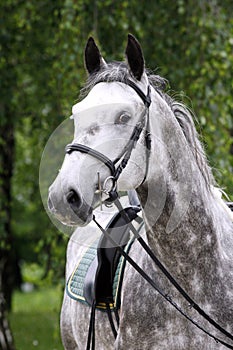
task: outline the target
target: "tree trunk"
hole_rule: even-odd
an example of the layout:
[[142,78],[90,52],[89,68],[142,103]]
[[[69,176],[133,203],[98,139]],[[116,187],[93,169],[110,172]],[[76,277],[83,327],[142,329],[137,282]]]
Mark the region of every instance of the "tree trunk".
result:
[[13,242],[11,228],[11,183],[13,171],[14,139],[14,127],[10,110],[6,104],[2,104],[0,107],[0,142],[1,146],[0,159],[0,349],[5,350],[14,350],[13,338],[12,336],[7,318],[7,309],[10,309],[12,292],[14,284],[15,274],[11,272],[15,269],[15,265]]
[[[9,325],[7,317],[6,304],[4,296],[2,289],[3,284],[1,280],[0,282],[0,349],[3,350],[15,350],[12,334]],[[4,258],[1,258],[0,263],[0,274],[2,277],[3,273],[5,264]]]

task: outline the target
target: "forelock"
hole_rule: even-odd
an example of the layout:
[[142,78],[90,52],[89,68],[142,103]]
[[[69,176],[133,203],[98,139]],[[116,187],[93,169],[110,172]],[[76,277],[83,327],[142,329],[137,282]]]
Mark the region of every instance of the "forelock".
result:
[[[97,72],[90,75],[80,93],[82,99],[86,96],[95,85],[101,82],[106,82],[106,83],[115,81],[125,83],[127,84],[127,80],[130,79],[137,83],[137,82],[130,72],[128,66],[125,62],[120,62],[114,61],[105,65]],[[149,71],[146,70],[147,75],[151,85],[158,91],[162,92],[165,88],[167,84],[167,80],[157,75],[150,74]]]

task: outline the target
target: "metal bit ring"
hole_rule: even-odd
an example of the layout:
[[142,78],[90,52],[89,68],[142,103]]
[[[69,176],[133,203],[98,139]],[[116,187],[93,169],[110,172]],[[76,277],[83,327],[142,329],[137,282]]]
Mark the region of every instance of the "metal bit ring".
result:
[[[116,189],[116,185],[117,187],[116,181],[114,176],[110,176],[106,178],[103,184],[102,190],[105,194],[109,194],[111,191],[115,191]],[[107,187],[107,183],[110,181],[112,181],[112,187],[108,189]]]

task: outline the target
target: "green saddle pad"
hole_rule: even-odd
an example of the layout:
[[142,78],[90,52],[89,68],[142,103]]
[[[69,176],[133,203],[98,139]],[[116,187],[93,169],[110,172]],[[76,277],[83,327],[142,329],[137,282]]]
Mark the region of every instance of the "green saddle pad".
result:
[[[87,248],[74,270],[69,279],[66,286],[66,291],[69,297],[77,301],[84,303],[88,305],[85,299],[83,291],[84,287],[84,283],[87,272],[91,264],[96,257],[97,253],[98,239],[91,246]],[[110,309],[118,309],[120,306],[120,295],[125,265],[125,259],[122,255],[119,260],[114,278],[112,289],[113,301],[110,305]],[[96,308],[103,311],[107,310],[106,303],[97,303]],[[132,237],[129,241],[124,250],[128,253],[134,240]]]

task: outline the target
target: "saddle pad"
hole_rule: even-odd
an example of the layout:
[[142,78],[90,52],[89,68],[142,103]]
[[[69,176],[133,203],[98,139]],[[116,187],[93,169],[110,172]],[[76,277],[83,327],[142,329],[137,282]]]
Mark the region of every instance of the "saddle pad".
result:
[[[85,278],[88,270],[91,264],[96,257],[97,253],[98,240],[93,242],[91,246],[87,248],[87,249],[79,261],[68,281],[66,287],[66,292],[68,296],[75,300],[83,303],[89,305],[86,301],[83,292]],[[113,303],[110,304],[110,308],[111,310],[115,309],[119,309],[120,305],[120,295],[125,265],[125,260],[122,255],[119,260],[115,275],[112,288],[113,288]],[[107,310],[106,303],[97,303],[96,308],[103,311]],[[124,250],[128,253],[134,240],[132,237],[129,241]]]

